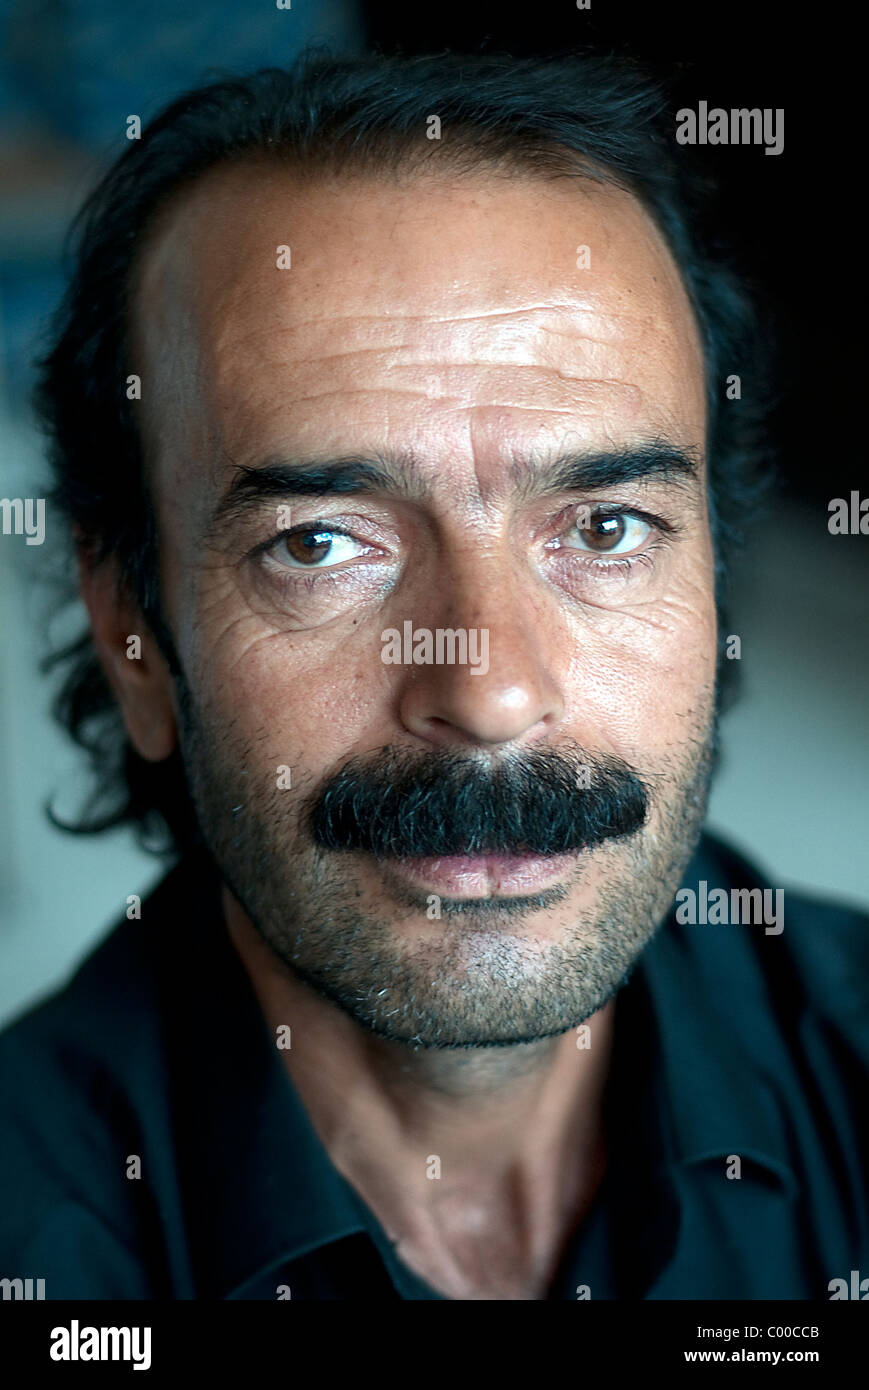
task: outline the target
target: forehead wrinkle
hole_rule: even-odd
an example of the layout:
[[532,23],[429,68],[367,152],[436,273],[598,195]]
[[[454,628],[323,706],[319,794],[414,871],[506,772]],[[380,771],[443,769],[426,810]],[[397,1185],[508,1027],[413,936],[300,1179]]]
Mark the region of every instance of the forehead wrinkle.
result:
[[[249,383],[253,389],[246,393],[256,399],[273,384],[262,376],[262,367],[291,370],[304,393],[290,395],[296,403],[331,394],[394,390],[394,379],[428,376],[431,382],[419,392],[428,398],[468,399],[471,403],[510,404],[511,393],[518,387],[518,404],[535,375],[539,380],[539,389],[557,397],[559,383],[570,389],[614,385],[636,400],[643,388],[617,371],[599,373],[607,358],[623,370],[627,359],[657,359],[661,344],[612,347],[589,336],[576,337],[571,342],[574,358],[529,351],[526,342],[515,343],[513,351],[494,356],[469,356],[459,347],[449,357],[426,355],[416,344],[391,347],[347,347],[315,357],[309,352],[304,361],[287,355],[284,337],[280,334],[284,350],[272,356],[264,351],[263,335],[256,334],[259,375]],[[220,353],[214,363],[215,384],[220,388],[227,382],[229,398],[239,395],[238,363],[232,350],[226,359]],[[366,363],[369,378],[362,386],[346,384],[340,364]],[[321,374],[326,378],[318,391],[311,379]],[[479,397],[494,389],[499,393],[480,403]],[[506,381],[507,398],[501,397],[504,387]]]
[[[436,315],[431,313],[415,314],[399,310],[391,311],[387,317],[380,313],[366,313],[360,310],[352,313],[329,314],[325,319],[323,313],[310,318],[296,320],[292,330],[300,330],[316,326],[332,326],[346,322],[375,323],[388,328],[395,326],[398,330],[403,325],[409,323],[437,326],[458,323],[486,322],[495,318],[524,317],[530,315],[549,315],[569,317],[579,315],[591,315],[602,318],[606,316],[602,310],[593,306],[583,307],[582,300],[544,305],[522,306],[463,314]],[[248,303],[249,295],[244,294],[244,301]]]
[[[282,353],[268,355],[263,352],[263,335],[250,335],[257,337],[259,362],[272,366],[297,368],[300,364],[313,370],[326,364],[382,356],[387,368],[399,367],[412,368],[416,365],[447,370],[476,369],[483,367],[508,366],[515,369],[533,369],[552,372],[566,380],[590,380],[569,369],[569,363],[563,360],[558,366],[553,357],[545,357],[535,361],[528,361],[527,344],[524,340],[514,342],[512,354],[506,351],[500,356],[485,356],[475,353],[472,358],[457,350],[454,357],[428,356],[420,346],[401,343],[372,346],[353,346],[314,356],[310,349],[302,360]],[[589,356],[612,350],[626,356],[624,344],[615,345],[606,340],[587,335],[576,335],[570,338],[571,349]],[[631,344],[630,355],[637,358],[654,358],[660,353],[660,338],[653,347]],[[613,377],[593,379],[619,381],[625,379]],[[569,334],[556,335],[567,339]]]
[[[491,316],[467,318],[435,318],[425,315],[327,315],[301,322],[284,322],[265,327],[261,325],[239,332],[235,315],[226,316],[227,329],[218,331],[213,340],[216,351],[226,347],[232,352],[253,342],[259,350],[273,337],[286,344],[301,334],[305,337],[305,357],[309,359],[320,336],[330,344],[334,341],[337,324],[355,324],[364,339],[379,338],[379,342],[354,344],[350,335],[350,346],[318,355],[317,360],[322,362],[349,356],[391,351],[416,355],[427,361],[426,352],[444,350],[438,344],[449,341],[450,332],[456,323],[480,323],[484,331],[478,342],[481,347],[489,342],[495,351],[503,343],[531,350],[550,339],[580,349],[584,345],[647,356],[654,350],[642,344],[653,326],[655,350],[659,351],[662,337],[683,341],[676,333],[669,333],[654,315],[606,311],[595,308],[578,309],[562,317],[574,319],[573,329],[544,323],[534,325],[532,331],[513,310],[501,317],[518,321],[502,335],[486,332]],[[405,328],[408,323],[418,324],[422,330],[420,341],[406,342]],[[475,341],[473,337],[456,343],[456,358],[462,358]],[[587,328],[580,329],[578,320],[591,320]],[[274,361],[282,361],[282,355],[275,355]],[[473,361],[481,360],[476,352]],[[426,339],[434,339],[431,347]]]
[[[427,392],[409,387],[389,386],[374,388],[366,387],[328,389],[291,398],[293,407],[321,402],[334,398],[341,400],[357,398],[407,398],[412,401],[426,401],[446,410],[472,412],[480,410],[505,408],[541,414],[562,413],[570,415],[573,411],[594,405],[594,400],[574,398],[564,406],[542,405],[536,395],[534,401],[524,402],[518,401],[513,397],[504,400],[491,396],[482,402],[476,399],[469,400],[467,396]],[[631,383],[623,383],[610,379],[599,380],[580,378],[575,380],[575,388],[580,397],[625,396],[633,414],[637,412],[642,402],[643,392]],[[255,403],[247,409],[257,409]]]
[[[273,329],[285,339],[312,327],[333,339],[337,325],[355,323],[363,329],[372,328],[386,339],[396,338],[398,347],[411,351],[401,339],[406,326],[419,325],[438,336],[438,329],[455,325],[500,325],[509,332],[514,320],[519,330],[524,321],[545,339],[564,337],[577,346],[583,336],[600,344],[606,342],[608,322],[621,346],[625,335],[625,327],[639,326],[641,330],[657,322],[660,316],[648,312],[637,314],[629,312],[629,306],[625,304],[625,313],[615,316],[605,311],[602,304],[587,302],[614,294],[624,301],[626,297],[625,289],[618,280],[613,284],[611,275],[599,293],[585,287],[579,300],[558,300],[545,304],[534,303],[484,309],[478,308],[469,313],[456,312],[444,315],[406,313],[399,308],[386,318],[381,314],[354,313],[300,318]],[[244,346],[250,338],[261,346],[268,331],[256,326],[248,332],[238,332],[238,315],[226,313],[227,305],[250,304],[250,287],[241,285],[242,277],[234,277],[222,294],[218,288],[216,301],[208,296],[214,294],[214,288],[201,273],[201,257],[197,257],[189,276],[183,276],[189,305],[198,320],[205,316],[218,331],[211,339],[212,350],[227,346]],[[170,245],[181,229],[183,218],[179,218],[159,249],[151,247],[150,268],[152,275],[157,273],[158,262],[162,261],[158,278],[163,279]],[[576,323],[584,319],[594,319],[596,334],[578,335],[559,324],[546,324],[548,316],[556,320],[571,319]],[[676,333],[675,323],[667,336],[682,342],[684,335]],[[658,327],[666,332],[670,315],[665,313]],[[636,343],[631,343],[632,350],[638,354],[649,351]],[[292,317],[293,295],[287,302],[287,316]],[[545,321],[529,325],[527,321],[541,319]],[[190,246],[185,249],[189,260]],[[694,320],[689,311],[688,320]]]
[[[432,336],[439,337],[445,326],[448,331],[458,325],[472,328],[476,323],[498,336],[508,337],[525,328],[525,340],[542,340],[547,347],[558,345],[564,338],[577,348],[585,340],[569,330],[564,321],[579,323],[592,318],[599,332],[604,331],[608,320],[599,307],[589,307],[589,286],[583,285],[580,301],[563,301],[555,285],[556,303],[486,308],[475,307],[470,313],[460,302],[455,303],[457,312],[445,316],[402,312],[400,308],[386,318],[381,314],[340,312],[324,321],[321,314],[313,318],[302,318],[271,331],[282,336],[284,342],[314,324],[318,332],[334,341],[336,330],[350,322],[360,327],[360,334],[375,333],[398,338],[397,354],[413,353],[414,349],[403,341],[409,329],[418,324]],[[195,222],[196,238],[189,238],[191,226],[180,217],[175,225],[176,248],[185,251],[175,270],[184,283],[180,286],[192,316],[198,321],[197,376],[201,387],[210,393],[214,388],[212,368],[218,364],[215,358],[216,335],[212,332],[202,335],[203,319],[210,329],[219,328],[220,345],[229,348],[250,342],[258,345],[262,361],[262,344],[270,334],[257,327],[239,334],[239,319],[227,314],[228,306],[245,306],[250,313],[251,298],[254,305],[263,303],[265,277],[252,281],[251,257],[252,245],[249,239],[241,244],[242,259],[237,274],[228,274],[232,266],[225,255],[220,265],[225,272],[217,285],[210,281],[205,268],[205,257],[199,254],[202,241],[213,242],[208,199],[202,197],[200,221]],[[660,336],[687,348],[687,339],[682,326],[694,320],[690,310],[684,316],[675,306],[664,282],[654,291],[635,276],[625,279],[617,264],[610,266],[601,281],[600,290],[605,300],[625,307],[624,321],[638,323],[642,329],[657,322],[654,313],[628,313],[634,305],[659,305],[661,313]],[[576,385],[571,386],[571,397],[564,406],[556,400],[559,394],[565,400],[565,392],[553,392],[554,400],[541,408],[538,398],[531,402],[509,400],[504,402],[510,409],[569,417],[594,408],[594,396],[605,390],[620,394],[619,378],[613,378],[614,387],[598,376],[591,378],[575,377],[571,371],[548,365],[544,368],[549,382],[582,383],[583,396]],[[437,397],[430,393],[391,388],[381,388],[380,395],[384,400],[405,398],[413,404],[421,398],[432,402],[451,417],[464,412],[470,427],[479,410],[488,407],[499,409],[500,395],[481,403],[474,397],[469,405],[464,404],[461,393]],[[264,388],[260,375],[247,373],[248,381],[234,381],[220,362],[221,372],[235,389],[236,399],[240,394],[247,398],[242,408],[249,416],[254,410],[260,420],[263,405],[268,406],[268,390]],[[291,320],[294,307],[304,310],[306,301],[312,302],[312,292],[304,286],[306,282],[296,282],[289,286],[291,293],[278,307],[286,306],[286,319]],[[311,404],[316,401],[328,401],[335,397],[364,396],[366,390],[333,390],[328,388],[322,391],[307,393],[297,399],[298,404]],[[479,295],[479,289],[472,277],[454,285],[456,301]],[[405,269],[404,258],[396,267],[394,299],[408,291],[401,275]],[[626,344],[619,342],[621,353],[629,352],[638,357],[651,355],[651,350],[634,343]],[[669,277],[681,290],[681,298],[688,304],[678,271],[673,266]],[[321,361],[339,361],[354,354],[350,351],[328,355]],[[284,404],[279,401],[274,404],[274,415],[284,409],[287,396],[282,392]],[[324,277],[323,267],[317,263],[314,274],[315,281]],[[536,363],[522,363],[527,371],[542,370]],[[357,350],[374,354],[387,348],[366,348]],[[170,296],[170,287],[164,281],[159,292]],[[443,289],[442,276],[431,295],[437,301],[439,284]],[[341,307],[337,283],[334,293],[337,308]],[[493,286],[490,293],[504,293],[503,287]],[[170,368],[165,366],[164,376],[169,372],[168,386],[172,387]],[[163,356],[161,344],[155,341],[159,359]],[[538,267],[538,278],[543,278],[545,267]],[[303,287],[300,295],[295,294],[298,283]],[[560,358],[564,355],[558,351],[551,354]],[[514,276],[512,290],[516,293],[516,281]],[[211,429],[218,429],[217,423],[212,421]],[[669,267],[665,250],[662,258]],[[400,370],[410,370],[402,363]],[[657,240],[657,229],[651,224]],[[186,284],[188,276],[194,285]],[[156,340],[162,340],[158,329]]]

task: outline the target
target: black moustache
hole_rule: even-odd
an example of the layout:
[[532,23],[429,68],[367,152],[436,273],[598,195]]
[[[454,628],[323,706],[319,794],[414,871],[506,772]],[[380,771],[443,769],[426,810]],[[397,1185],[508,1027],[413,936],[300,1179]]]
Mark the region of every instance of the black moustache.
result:
[[649,800],[645,784],[628,765],[613,757],[568,756],[552,749],[533,749],[493,765],[452,753],[429,754],[424,759],[387,748],[374,760],[353,759],[320,789],[309,808],[308,824],[315,842],[325,849],[343,851],[361,850],[382,857],[439,857],[489,853],[555,855],[589,848],[639,831],[647,819]]

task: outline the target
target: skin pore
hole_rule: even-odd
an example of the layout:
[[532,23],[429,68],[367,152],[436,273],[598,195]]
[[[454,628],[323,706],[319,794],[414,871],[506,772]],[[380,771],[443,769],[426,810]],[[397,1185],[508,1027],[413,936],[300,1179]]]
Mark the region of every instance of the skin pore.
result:
[[[146,631],[141,662],[126,660],[126,635],[144,628],[107,567],[81,573],[96,642],[138,752],[161,760],[180,742],[201,825],[224,878],[225,921],[271,1027],[292,1025],[292,1049],[279,1053],[332,1160],[370,1205],[407,1264],[450,1298],[544,1299],[569,1236],[590,1205],[606,1165],[601,1115],[620,984],[667,910],[704,818],[713,722],[716,639],[712,550],[705,496],[705,400],[700,338],[679,274],[655,226],[634,197],[607,185],[497,175],[311,178],[256,161],[213,172],[169,206],[151,235],[137,274],[134,355],[142,380],[141,424],[159,523],[164,607],[184,674],[183,698]],[[304,818],[311,796],[351,758],[458,753],[488,768],[542,746],[619,759],[637,772],[649,791],[649,819],[639,832],[566,857],[537,905],[496,858],[454,869],[446,894],[433,866],[411,884],[394,863],[315,846]],[[349,492],[269,494],[222,508],[241,470],[364,458],[389,465],[390,478]],[[416,628],[487,629],[489,666],[384,664],[381,633],[411,619]],[[696,470],[660,468],[547,489],[557,459],[634,456],[656,440],[694,461]],[[597,550],[575,519],[578,506],[623,509],[616,548]],[[446,901],[440,918],[425,911],[431,892]],[[587,1020],[592,1046],[578,1048],[576,1028]]]

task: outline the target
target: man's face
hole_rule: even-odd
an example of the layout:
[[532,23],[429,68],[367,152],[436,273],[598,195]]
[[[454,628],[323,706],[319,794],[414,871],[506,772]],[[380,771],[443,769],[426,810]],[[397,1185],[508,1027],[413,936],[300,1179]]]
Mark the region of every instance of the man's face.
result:
[[[424,1046],[507,1044],[553,1035],[580,1023],[611,997],[666,911],[703,822],[713,722],[716,641],[712,552],[705,498],[703,369],[699,337],[679,275],[652,221],[629,194],[586,182],[496,178],[310,181],[254,164],[212,174],[168,213],[144,256],[138,288],[136,369],[143,376],[142,422],[160,530],[164,608],[184,674],[179,700],[167,674],[155,699],[171,702],[201,827],[238,904],[293,972],[378,1034]],[[467,661],[438,659],[437,631],[466,631]]]

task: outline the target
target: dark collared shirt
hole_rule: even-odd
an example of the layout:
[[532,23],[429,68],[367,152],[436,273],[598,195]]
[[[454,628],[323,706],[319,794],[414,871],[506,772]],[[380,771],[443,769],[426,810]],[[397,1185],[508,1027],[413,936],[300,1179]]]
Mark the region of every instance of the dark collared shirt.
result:
[[[141,921],[122,921],[78,970],[69,985],[0,1035],[0,1279],[44,1279],[46,1299],[436,1299],[442,1297],[400,1261],[375,1215],[332,1164],[298,1098],[222,920],[217,880],[207,861],[194,858],[174,869],[143,904]],[[608,1169],[588,1216],[569,1237],[550,1299],[828,1299],[831,1279],[869,1275],[869,917],[786,892],[783,932],[767,932],[765,923],[681,925],[671,913],[616,996],[614,1055],[606,1092]],[[750,866],[713,838],[705,836],[683,882],[694,890],[769,887]]]

